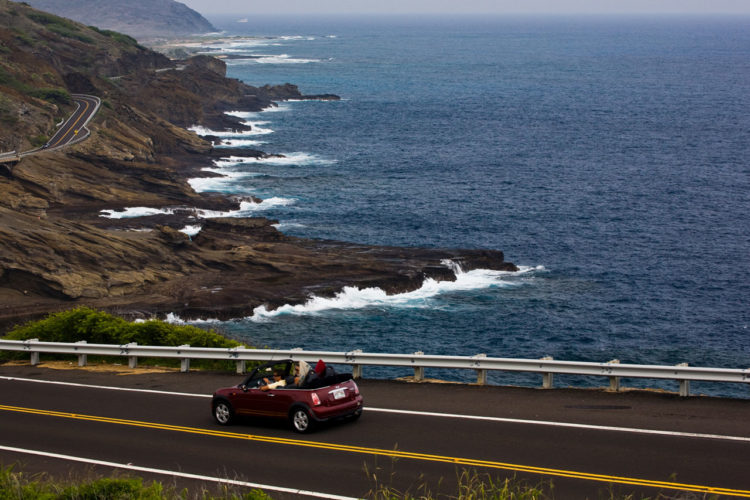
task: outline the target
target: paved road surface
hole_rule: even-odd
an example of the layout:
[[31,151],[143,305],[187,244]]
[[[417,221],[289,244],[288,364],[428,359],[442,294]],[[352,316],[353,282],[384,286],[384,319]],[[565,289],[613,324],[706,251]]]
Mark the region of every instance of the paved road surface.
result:
[[100,101],[97,97],[79,94],[75,94],[71,96],[77,107],[73,114],[68,118],[53,136],[43,147],[16,154],[14,153],[0,153],[0,162],[15,161],[26,156],[39,153],[43,151],[59,148],[72,144],[83,139],[88,135],[87,124],[99,108]]
[[82,95],[73,95],[72,98],[78,107],[71,117],[62,125],[54,136],[48,141],[46,149],[51,149],[67,145],[78,140],[82,137],[87,134],[85,126],[98,108],[99,102],[98,98],[92,96]]
[[[38,367],[0,365],[0,461],[6,464],[21,461],[29,470],[46,470],[68,478],[71,469],[108,474],[112,463],[148,468],[133,473],[171,482],[158,472],[171,471],[200,477],[174,476],[178,485],[207,484],[203,476],[229,478],[269,486],[268,492],[279,498],[299,496],[279,488],[355,497],[364,496],[373,485],[364,471],[376,471],[380,481],[403,490],[416,487],[422,478],[434,492],[452,493],[457,472],[468,470],[501,478],[515,476],[533,483],[553,481],[556,499],[608,497],[608,490],[654,497],[658,492],[673,494],[676,489],[717,492],[750,499],[750,402],[638,392],[615,394],[586,390],[548,390],[457,385],[415,384],[368,380],[358,382],[365,398],[366,412],[358,422],[327,426],[311,435],[295,435],[284,425],[252,420],[225,429],[215,424],[210,416],[209,397],[214,388],[239,383],[241,376],[200,372],[132,375],[98,374],[85,370],[50,370]],[[20,450],[38,451],[102,461],[105,465],[91,466],[48,456],[31,455]],[[105,387],[127,387],[160,392],[116,391]],[[81,384],[77,385],[51,385],[41,380]]]

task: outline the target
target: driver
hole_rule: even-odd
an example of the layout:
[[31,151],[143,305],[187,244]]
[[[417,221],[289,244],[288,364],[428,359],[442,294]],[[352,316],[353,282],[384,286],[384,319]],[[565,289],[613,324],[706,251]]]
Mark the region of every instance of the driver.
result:
[[259,388],[261,389],[259,390],[266,391],[280,387],[284,387],[286,384],[286,380],[282,379],[281,373],[278,371],[273,371],[273,383],[267,378],[262,379],[267,383]]

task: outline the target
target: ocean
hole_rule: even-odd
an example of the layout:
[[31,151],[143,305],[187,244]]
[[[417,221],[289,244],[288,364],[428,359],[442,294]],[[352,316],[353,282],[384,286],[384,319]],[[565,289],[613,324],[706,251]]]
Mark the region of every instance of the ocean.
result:
[[[290,235],[380,245],[499,249],[522,270],[515,274],[479,270],[461,274],[457,283],[429,283],[413,293],[387,297],[382,291],[347,289],[334,299],[311,298],[309,303],[213,324],[220,331],[259,346],[288,349],[472,355],[606,362],[748,368],[750,359],[750,17],[259,17],[248,14],[246,23],[235,17],[208,16],[227,35],[239,36],[230,42],[207,42],[213,54],[227,57],[228,75],[252,85],[295,83],[304,94],[335,93],[342,100],[286,102],[261,113],[233,112],[254,127],[251,133],[224,132],[227,144],[286,155],[263,161],[234,156],[215,163],[221,178],[190,180],[196,190],[255,195],[266,201],[247,205],[240,214],[277,218],[280,230]],[[692,393],[750,398],[750,386],[692,383]],[[492,373],[489,383],[540,386],[541,375]],[[556,386],[607,386],[607,380],[557,375]],[[471,382],[475,374],[428,369],[425,376]],[[410,370],[365,367],[366,377],[409,376]],[[626,380],[623,385],[677,390],[677,382]]]

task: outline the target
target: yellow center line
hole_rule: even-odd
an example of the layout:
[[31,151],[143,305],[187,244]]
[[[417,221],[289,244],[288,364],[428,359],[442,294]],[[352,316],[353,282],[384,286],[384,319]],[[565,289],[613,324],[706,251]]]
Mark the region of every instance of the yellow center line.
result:
[[219,430],[205,429],[141,421],[46,410],[0,405],[0,410],[88,421],[172,431],[266,443],[290,445],[345,452],[446,463],[475,467],[491,468],[552,476],[637,486],[655,487],[665,489],[727,495],[746,498],[750,498],[750,490],[742,490],[691,484],[642,479],[532,466],[465,458],[400,451],[312,441],[238,433]]
[[53,147],[57,146],[70,131],[74,129],[83,116],[85,116],[87,110],[90,105],[88,101],[81,99],[85,105],[85,107],[81,113],[72,125],[68,129],[52,146]]

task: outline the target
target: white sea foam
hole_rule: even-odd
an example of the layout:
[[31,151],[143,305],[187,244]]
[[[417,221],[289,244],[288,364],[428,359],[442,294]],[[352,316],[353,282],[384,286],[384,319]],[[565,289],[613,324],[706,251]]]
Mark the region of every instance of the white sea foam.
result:
[[261,127],[261,125],[267,125],[270,123],[267,121],[246,121],[242,124],[252,127],[250,131],[245,132],[246,134],[251,136],[258,135],[264,135],[274,133],[272,129],[265,127]]
[[239,209],[227,211],[216,211],[200,209],[195,210],[196,215],[202,218],[235,217],[244,217],[253,214],[254,212],[266,210],[282,206],[287,206],[295,203],[296,200],[290,198],[273,197],[262,200],[258,203],[250,201],[241,201]]
[[513,272],[479,269],[463,272],[458,265],[450,261],[442,262],[456,272],[457,279],[453,281],[437,281],[428,277],[419,289],[410,292],[389,295],[381,288],[366,288],[346,287],[332,298],[312,296],[305,304],[292,305],[288,304],[269,311],[264,305],[254,309],[253,315],[246,319],[257,322],[267,321],[282,315],[312,315],[331,310],[348,310],[372,307],[398,307],[421,308],[430,307],[428,300],[442,293],[473,290],[494,287],[505,287],[518,286],[519,282],[511,278],[537,270],[543,270],[543,267],[523,267],[517,272]]
[[244,111],[238,110],[228,111],[224,113],[227,115],[243,119],[249,119],[258,118],[261,114],[277,112],[285,112],[291,110],[291,106],[287,104],[287,101],[281,103],[276,106],[269,106],[264,108],[260,111]]
[[203,171],[218,173],[222,177],[203,177],[191,178],[187,181],[196,192],[226,192],[231,188],[236,188],[240,180],[263,175],[258,173],[252,172],[233,171],[228,169],[220,168],[202,168]]
[[[171,324],[183,325],[189,323],[179,316],[173,313],[168,313],[164,321]],[[188,321],[190,324],[209,324],[220,323],[221,321],[217,319],[197,319]]]
[[202,226],[200,225],[188,225],[181,229],[180,228],[180,232],[182,232],[186,234],[191,237],[192,237],[198,234],[202,228]]
[[212,161],[217,167],[224,168],[245,164],[256,164],[285,166],[292,165],[302,166],[311,165],[329,165],[335,163],[335,161],[321,158],[319,156],[302,152],[297,152],[286,154],[282,156],[260,157],[249,157],[231,156]]
[[312,41],[316,39],[314,36],[291,35],[290,35],[283,35],[278,37],[282,40],[295,40],[293,41],[299,40]]
[[260,64],[303,64],[321,62],[319,59],[294,58],[286,54],[281,54],[279,55],[259,55],[251,61]]
[[[244,131],[231,131],[233,130],[217,131],[200,126],[192,126],[187,129],[190,130],[201,136],[214,136],[222,138],[238,138],[251,137],[259,135],[263,135],[273,133],[273,130],[261,128]],[[246,122],[247,125],[253,126],[253,122]]]
[[121,211],[106,209],[100,211],[100,217],[116,219],[142,217],[163,214],[170,214],[174,213],[174,209],[164,209],[145,207],[128,207]]
[[214,147],[219,148],[242,148],[254,146],[259,146],[267,143],[264,141],[245,139],[233,139],[223,139],[219,144],[214,143]]
[[282,222],[284,223],[279,223],[271,225],[274,227],[278,230],[283,232],[284,230],[288,229],[299,228],[303,228],[307,226],[305,225],[300,223],[288,222]]

